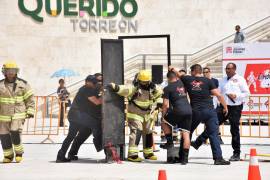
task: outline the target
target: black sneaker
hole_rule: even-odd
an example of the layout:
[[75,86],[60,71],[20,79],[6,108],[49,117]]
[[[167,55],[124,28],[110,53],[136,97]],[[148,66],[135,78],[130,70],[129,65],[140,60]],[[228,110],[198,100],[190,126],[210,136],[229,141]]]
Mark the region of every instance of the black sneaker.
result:
[[197,144],[196,145],[196,141],[191,141],[191,144],[190,145],[197,150],[198,150],[200,146]]
[[214,161],[214,165],[230,165],[230,161],[227,161],[222,158],[221,159],[217,159]]
[[174,144],[171,142],[166,142],[168,143],[160,144],[160,148],[165,149],[169,149],[174,147]]
[[78,160],[78,156],[76,155],[70,155],[69,153],[68,158],[69,159],[72,161],[77,161]]
[[64,163],[72,161],[71,160],[64,157],[61,157],[57,156],[56,163]]
[[167,163],[172,164],[177,163],[175,161],[175,157],[167,157]]
[[240,154],[232,154],[234,155],[230,157],[229,161],[240,161]]

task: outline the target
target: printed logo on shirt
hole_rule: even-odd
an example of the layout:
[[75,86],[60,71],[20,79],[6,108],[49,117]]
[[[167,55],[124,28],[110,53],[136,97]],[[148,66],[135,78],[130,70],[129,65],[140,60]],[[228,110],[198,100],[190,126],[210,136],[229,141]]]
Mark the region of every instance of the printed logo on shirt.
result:
[[185,96],[186,95],[185,90],[185,88],[181,87],[183,88],[177,87],[176,90],[177,93],[178,91],[180,97],[181,96]]
[[198,81],[194,80],[194,82],[193,80],[191,84],[192,86],[192,90],[197,91],[201,91],[202,90],[201,85],[204,83],[202,81]]

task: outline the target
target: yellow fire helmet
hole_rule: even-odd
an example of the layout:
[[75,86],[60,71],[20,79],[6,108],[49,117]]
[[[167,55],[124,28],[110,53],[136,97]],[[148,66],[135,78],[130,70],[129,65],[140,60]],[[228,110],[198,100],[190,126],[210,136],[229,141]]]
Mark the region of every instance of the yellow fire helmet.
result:
[[152,81],[152,77],[151,72],[150,70],[141,70],[138,75],[138,80],[144,82],[148,82]]
[[4,63],[2,69],[2,71],[5,75],[6,70],[13,69],[15,69],[17,72],[18,74],[19,69],[17,63],[15,61],[9,60],[11,61],[8,61]]

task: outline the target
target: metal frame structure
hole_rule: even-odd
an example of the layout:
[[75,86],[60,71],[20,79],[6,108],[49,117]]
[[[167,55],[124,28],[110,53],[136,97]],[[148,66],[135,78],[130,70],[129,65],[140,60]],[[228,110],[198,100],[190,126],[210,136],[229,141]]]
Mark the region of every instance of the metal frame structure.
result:
[[153,39],[162,38],[166,38],[167,42],[167,58],[168,66],[172,65],[171,64],[171,48],[170,35],[166,34],[168,35],[143,35],[127,36],[119,36],[118,38],[119,40],[132,39]]

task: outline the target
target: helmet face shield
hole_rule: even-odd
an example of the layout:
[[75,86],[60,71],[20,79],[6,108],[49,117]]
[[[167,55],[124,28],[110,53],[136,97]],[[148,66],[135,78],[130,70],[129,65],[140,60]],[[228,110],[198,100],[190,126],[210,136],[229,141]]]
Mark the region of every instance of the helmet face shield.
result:
[[18,69],[16,68],[3,68],[2,71],[3,74],[6,75],[16,75],[18,73]]
[[150,81],[139,81],[140,84],[145,86],[150,84]]

